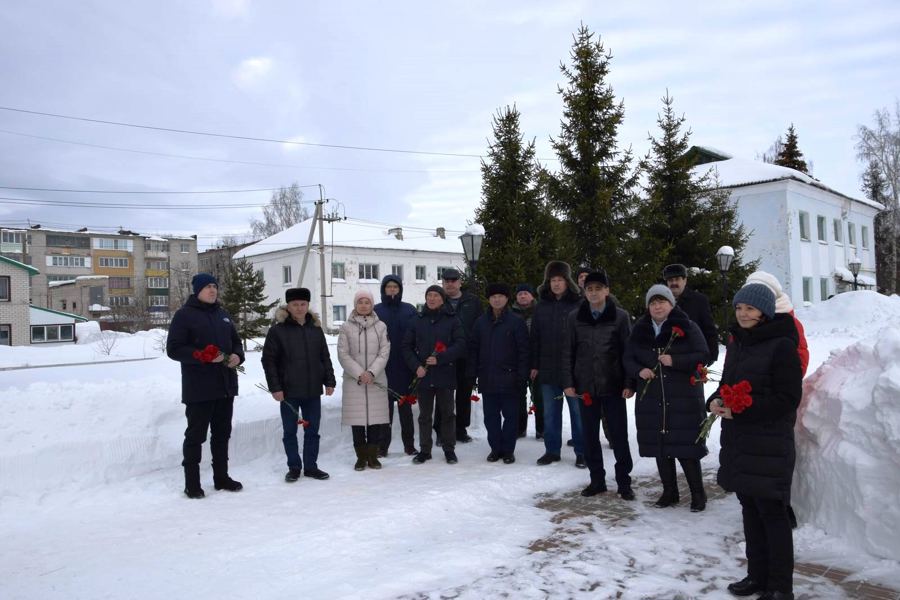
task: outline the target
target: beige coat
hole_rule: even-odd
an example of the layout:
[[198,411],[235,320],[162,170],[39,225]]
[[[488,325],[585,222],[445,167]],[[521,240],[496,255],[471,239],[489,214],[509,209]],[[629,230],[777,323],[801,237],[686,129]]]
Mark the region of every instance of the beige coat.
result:
[[[389,408],[386,375],[384,371],[390,354],[390,342],[388,338],[386,326],[375,313],[364,317],[357,314],[355,309],[348,319],[340,328],[338,340],[338,359],[343,369],[342,390],[342,424],[362,426],[389,423]],[[382,387],[372,384],[364,385],[358,384],[358,379],[366,370],[375,375],[375,381]]]

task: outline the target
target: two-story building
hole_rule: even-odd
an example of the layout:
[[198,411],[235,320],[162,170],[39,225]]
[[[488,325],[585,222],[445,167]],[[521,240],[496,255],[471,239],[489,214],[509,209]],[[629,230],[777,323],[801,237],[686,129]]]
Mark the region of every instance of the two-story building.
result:
[[39,273],[37,269],[31,266],[4,256],[0,256],[0,345],[24,345],[30,343],[30,315],[29,311],[30,279]]

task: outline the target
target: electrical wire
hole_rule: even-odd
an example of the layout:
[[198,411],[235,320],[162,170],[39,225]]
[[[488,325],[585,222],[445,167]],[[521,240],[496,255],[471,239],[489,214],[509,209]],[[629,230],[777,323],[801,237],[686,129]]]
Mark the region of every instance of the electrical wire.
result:
[[[265,188],[233,190],[208,190],[186,191],[154,190],[95,190],[51,188],[8,186],[0,185],[0,189],[23,191],[59,192],[70,193],[113,194],[178,194],[182,195],[197,194],[220,194],[243,193],[271,192],[279,190],[283,188]],[[298,185],[299,188],[309,188],[318,187],[318,183],[308,185]],[[302,203],[314,204],[316,201],[299,201]]]

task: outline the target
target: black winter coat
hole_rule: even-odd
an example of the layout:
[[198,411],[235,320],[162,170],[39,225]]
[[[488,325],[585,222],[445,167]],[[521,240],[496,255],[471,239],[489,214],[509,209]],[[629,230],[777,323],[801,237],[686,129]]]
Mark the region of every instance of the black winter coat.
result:
[[603,312],[595,320],[590,309],[590,304],[585,298],[579,307],[570,313],[564,333],[564,342],[562,348],[562,388],[573,387],[579,395],[588,392],[593,396],[615,396],[621,398],[622,391],[627,387],[631,387],[623,365],[622,359],[630,332],[630,323],[627,313],[616,305],[612,298],[607,298]]
[[524,320],[506,308],[496,319],[490,306],[475,322],[469,341],[469,377],[477,377],[478,390],[484,393],[518,393],[528,378],[528,355],[529,351],[527,327]]
[[677,306],[686,314],[688,318],[699,326],[707,343],[708,353],[707,365],[714,363],[718,359],[719,349],[718,331],[712,316],[708,299],[705,295],[697,291],[685,288],[681,295],[676,301]]
[[286,398],[317,398],[322,395],[323,387],[336,388],[336,380],[325,336],[317,316],[313,313],[307,313],[305,323],[301,325],[290,316],[285,307],[280,307],[275,314],[276,323],[270,328],[265,340],[261,359],[267,382],[267,387],[271,393],[282,391]]
[[[798,335],[791,314],[777,314],[773,320],[763,322],[750,329],[744,329],[735,324],[731,330],[733,336],[727,348],[721,384],[733,385],[745,379],[751,384],[752,405],[730,419],[722,419],[720,462],[717,482],[726,490],[762,498],[777,499],[789,502],[795,457],[794,426],[802,392],[802,372],[797,350]],[[719,398],[721,386],[709,401]]]
[[[695,372],[698,363],[706,364],[708,349],[700,328],[676,307],[663,324],[660,334],[656,335],[649,315],[645,314],[636,323],[626,348],[625,363],[627,372],[638,381],[636,392],[635,417],[640,456],[700,459],[708,453],[704,440],[696,443],[702,422],[706,418],[703,384],[691,385],[690,378]],[[672,367],[660,366],[655,378],[647,384],[637,374],[644,368],[653,369],[661,352],[671,338],[673,325],[680,327],[686,335],[674,340],[668,352],[672,357]],[[637,401],[646,386],[648,391]]]
[[[405,393],[415,373],[409,369],[403,357],[402,342],[406,332],[410,327],[417,314],[415,307],[408,303],[402,302],[403,285],[399,277],[392,275],[388,275],[383,278],[381,289],[381,302],[374,307],[374,311],[382,322],[387,326],[388,337],[391,342],[391,348],[388,363],[385,371],[388,381],[388,387],[401,393]],[[400,286],[400,293],[395,297],[386,296],[384,292],[385,286],[390,280],[396,283]]]
[[535,308],[532,320],[530,336],[530,369],[539,369],[537,383],[562,386],[563,376],[562,350],[565,339],[565,332],[568,315],[579,306],[582,298],[569,289],[558,299],[547,289],[542,289],[541,299]]
[[[420,366],[425,366],[426,359],[433,354],[437,341],[443,342],[448,347],[445,351],[436,355],[437,364],[427,368],[426,375],[419,381],[419,386],[446,389],[455,389],[457,384],[456,364],[466,353],[466,340],[461,322],[446,303],[436,311],[425,308],[413,319],[411,327],[407,330],[402,344],[404,361],[413,372]],[[410,381],[396,391],[403,394],[408,388]]]
[[475,322],[482,313],[482,306],[478,298],[474,295],[464,291],[455,307],[447,300],[448,307],[453,311],[462,324],[464,333],[468,337],[472,331]]
[[530,305],[523,307],[513,301],[510,306],[510,310],[515,314],[524,320],[530,333],[534,309],[536,308],[537,302],[533,300]]
[[220,363],[204,363],[193,357],[194,350],[202,350],[209,344],[216,345],[224,354],[237,354],[243,364],[244,354],[240,338],[228,314],[218,303],[210,304],[202,302],[192,294],[183,306],[173,315],[168,334],[166,350],[169,357],[181,363],[182,388],[182,402],[186,404],[237,396],[238,392],[237,370],[226,367],[224,361]]

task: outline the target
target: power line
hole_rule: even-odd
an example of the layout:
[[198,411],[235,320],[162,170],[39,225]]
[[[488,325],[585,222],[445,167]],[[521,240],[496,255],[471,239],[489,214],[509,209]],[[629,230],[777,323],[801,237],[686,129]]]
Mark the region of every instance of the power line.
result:
[[201,210],[247,208],[259,208],[267,205],[256,203],[226,204],[147,204],[107,203],[80,201],[44,200],[40,199],[13,198],[0,196],[0,200],[7,204],[39,206],[57,206],[91,208],[111,209],[156,210],[162,209],[171,210]]
[[305,142],[272,138],[258,137],[180,129],[82,117],[37,111],[4,106],[0,106],[0,110],[77,121],[108,125],[191,135],[260,142],[285,144],[314,147],[405,154],[469,158],[484,158],[479,154],[451,153],[388,148]]
[[[92,190],[29,187],[7,186],[0,185],[0,189],[26,191],[58,192],[73,193],[110,194],[179,194],[183,195],[196,194],[221,194],[242,193],[265,192],[277,191],[282,188],[267,188],[232,190],[208,190],[186,191],[152,190]],[[309,188],[318,187],[318,183],[309,185],[298,185],[299,188]],[[312,204],[316,201],[301,201],[301,203],[307,203]]]

